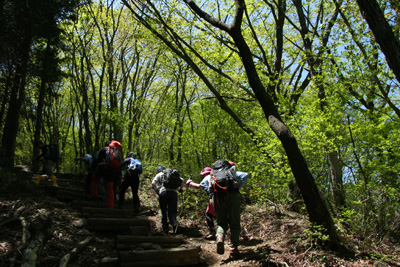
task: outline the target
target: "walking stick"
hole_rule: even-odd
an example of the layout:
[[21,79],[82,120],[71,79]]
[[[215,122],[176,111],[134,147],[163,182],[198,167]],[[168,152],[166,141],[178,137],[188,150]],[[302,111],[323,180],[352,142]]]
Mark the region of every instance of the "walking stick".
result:
[[[189,186],[187,186],[184,193],[185,194],[181,193],[182,197],[182,208],[178,216],[180,218],[184,210],[185,206],[185,200],[187,196],[187,191],[188,193]],[[178,228],[179,223],[178,220],[176,226],[174,230],[174,234],[176,233]],[[191,179],[191,177],[188,178]]]

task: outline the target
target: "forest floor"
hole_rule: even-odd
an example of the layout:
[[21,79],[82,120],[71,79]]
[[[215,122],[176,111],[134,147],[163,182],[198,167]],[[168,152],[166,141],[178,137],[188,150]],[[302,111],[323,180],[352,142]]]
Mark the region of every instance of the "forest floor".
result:
[[[307,229],[308,222],[306,218],[299,214],[286,212],[279,212],[273,207],[260,207],[253,205],[244,205],[241,219],[242,223],[240,257],[236,260],[229,260],[229,250],[225,244],[225,255],[216,254],[216,240],[205,240],[204,235],[208,234],[207,228],[204,218],[204,211],[193,213],[193,208],[184,208],[181,204],[179,208],[180,218],[177,236],[184,237],[187,243],[201,247],[204,263],[196,266],[400,266],[400,245],[391,243],[386,239],[373,242],[367,242],[350,235],[345,238],[345,243],[355,253],[350,256],[323,249],[316,245]],[[22,172],[18,176],[2,173],[0,179],[0,266],[20,266],[22,256],[24,235],[23,224],[37,218],[38,214],[48,214],[51,219],[52,231],[50,238],[39,253],[36,262],[36,267],[59,266],[60,259],[89,236],[93,237],[89,243],[78,253],[77,257],[71,259],[68,266],[100,266],[101,260],[107,257],[114,258],[118,255],[114,245],[115,233],[92,233],[85,228],[85,222],[78,210],[72,209],[70,203],[60,201],[47,193],[46,188],[52,183],[47,179],[42,179],[41,185],[37,186],[32,183],[32,174]],[[161,223],[157,199],[154,193],[150,188],[150,178],[143,178],[141,184],[140,196],[142,205],[141,215],[147,216],[152,223],[155,232],[161,232]],[[59,175],[59,185],[76,178],[75,176]],[[125,202],[124,209],[131,209],[129,197]],[[188,195],[184,191],[179,201]],[[206,203],[199,204],[206,207]]]

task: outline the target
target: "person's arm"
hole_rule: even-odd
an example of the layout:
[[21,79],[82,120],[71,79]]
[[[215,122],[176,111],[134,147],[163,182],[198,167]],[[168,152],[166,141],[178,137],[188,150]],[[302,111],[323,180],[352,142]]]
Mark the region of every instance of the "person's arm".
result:
[[154,178],[152,182],[152,187],[154,191],[155,191],[158,196],[159,194],[159,192],[161,187],[160,178],[162,174],[163,173],[158,173]]
[[194,181],[190,178],[189,178],[186,183],[189,187],[194,187],[192,188],[200,189],[202,188],[200,184],[198,183],[192,182]]

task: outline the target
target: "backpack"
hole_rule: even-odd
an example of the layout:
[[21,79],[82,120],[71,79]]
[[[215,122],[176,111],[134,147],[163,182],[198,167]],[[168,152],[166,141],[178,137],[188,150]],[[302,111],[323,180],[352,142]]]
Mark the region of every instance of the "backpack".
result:
[[177,189],[182,185],[182,181],[178,172],[176,169],[172,169],[168,168],[164,170],[163,171],[162,183],[165,188],[170,189],[176,190]]
[[106,165],[114,169],[115,169],[119,168],[122,160],[122,147],[120,143],[120,142],[113,140],[111,142],[107,148],[105,160]]
[[139,160],[134,158],[130,158],[130,164],[128,166],[128,171],[131,171],[135,173],[140,174],[142,173],[142,164]]
[[54,143],[50,143],[47,147],[47,149],[45,157],[46,160],[52,160],[53,162],[57,162],[59,159],[59,153],[58,146]]
[[234,190],[238,188],[238,182],[236,176],[236,167],[231,165],[228,161],[222,160],[217,160],[212,166],[212,170],[210,174],[212,178],[214,181],[214,192],[229,191],[230,191]]

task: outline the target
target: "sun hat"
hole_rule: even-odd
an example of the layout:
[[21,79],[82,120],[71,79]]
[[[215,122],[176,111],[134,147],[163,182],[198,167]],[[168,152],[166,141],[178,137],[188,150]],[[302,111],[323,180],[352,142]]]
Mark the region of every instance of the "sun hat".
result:
[[212,171],[212,168],[208,167],[205,167],[201,173],[199,174],[203,176],[203,175],[208,174]]

